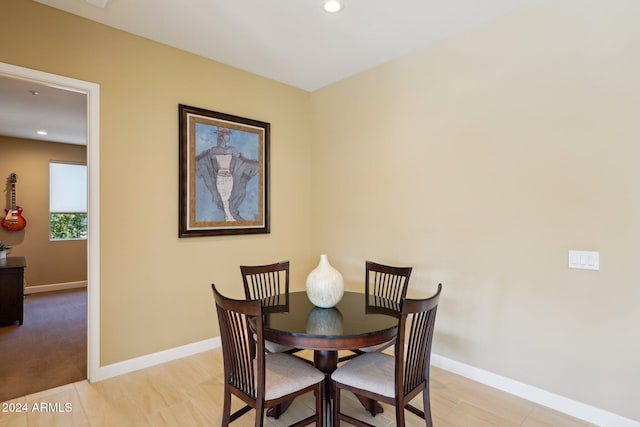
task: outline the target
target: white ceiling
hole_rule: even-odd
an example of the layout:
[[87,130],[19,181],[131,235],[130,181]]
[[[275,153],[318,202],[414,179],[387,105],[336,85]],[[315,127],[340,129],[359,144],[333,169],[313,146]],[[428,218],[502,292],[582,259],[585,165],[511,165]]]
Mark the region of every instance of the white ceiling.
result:
[[[23,80],[0,75],[0,135],[26,139],[78,144],[85,145],[87,138],[87,95]],[[46,130],[48,135],[37,135],[37,130]]]
[[[189,0],[185,1],[157,0],[89,0],[93,4],[106,3],[106,8],[97,7],[84,0],[34,0],[40,3],[131,33],[199,55],[307,91],[313,91],[486,22],[532,3],[538,0],[346,0],[343,12],[331,15],[322,10],[323,0]],[[4,114],[3,103],[7,102],[6,93],[0,92],[0,113]],[[0,134],[6,134],[5,121],[0,116]]]

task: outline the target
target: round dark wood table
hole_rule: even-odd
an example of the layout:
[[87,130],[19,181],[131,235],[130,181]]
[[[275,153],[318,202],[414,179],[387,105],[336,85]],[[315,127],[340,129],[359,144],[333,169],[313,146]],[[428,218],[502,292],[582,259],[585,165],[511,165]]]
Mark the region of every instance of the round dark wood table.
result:
[[368,304],[364,293],[346,292],[340,302],[334,308],[319,308],[312,305],[304,291],[290,293],[288,299],[281,295],[276,305],[266,305],[264,312],[264,336],[266,340],[288,346],[314,350],[314,362],[319,369],[326,373],[330,373],[337,368],[338,350],[346,350],[378,345],[393,339],[397,333],[397,311],[384,304]]
[[[338,350],[347,350],[373,346],[387,342],[395,337],[397,333],[399,307],[384,299],[367,298],[364,293],[352,292],[345,292],[340,302],[334,308],[325,308],[315,307],[308,299],[305,290],[264,300],[263,305],[264,320],[263,324],[265,340],[292,347],[314,350],[314,365],[326,374],[325,394],[326,404],[330,405],[330,374],[338,367]],[[382,412],[382,408],[377,402],[357,396],[365,408],[375,415]],[[286,404],[280,413],[286,410]]]

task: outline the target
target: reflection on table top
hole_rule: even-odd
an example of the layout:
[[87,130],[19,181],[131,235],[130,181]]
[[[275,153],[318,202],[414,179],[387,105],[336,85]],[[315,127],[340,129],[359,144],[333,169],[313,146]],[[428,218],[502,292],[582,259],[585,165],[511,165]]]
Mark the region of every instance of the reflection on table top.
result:
[[389,300],[369,298],[369,304],[364,293],[345,292],[341,301],[333,308],[316,308],[308,299],[305,291],[290,293],[288,298],[284,295],[263,301],[265,315],[264,324],[265,338],[281,344],[320,350],[338,350],[379,344],[393,338],[396,334],[398,307]]

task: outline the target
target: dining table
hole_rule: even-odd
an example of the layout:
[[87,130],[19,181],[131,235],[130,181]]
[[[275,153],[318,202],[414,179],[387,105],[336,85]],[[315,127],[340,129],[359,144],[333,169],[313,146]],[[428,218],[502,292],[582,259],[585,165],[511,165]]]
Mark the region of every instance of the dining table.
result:
[[[325,406],[327,414],[331,414],[331,373],[337,368],[339,360],[339,351],[357,349],[379,345],[394,339],[397,334],[398,319],[400,308],[398,304],[384,298],[376,297],[359,292],[345,291],[341,300],[334,307],[328,308],[317,307],[309,300],[305,291],[299,291],[278,295],[262,300],[263,308],[263,329],[264,339],[289,347],[313,350],[313,364],[325,374]],[[380,404],[372,400],[357,396],[364,407],[374,415],[383,411]],[[285,411],[288,405],[284,405],[268,415],[276,416]]]

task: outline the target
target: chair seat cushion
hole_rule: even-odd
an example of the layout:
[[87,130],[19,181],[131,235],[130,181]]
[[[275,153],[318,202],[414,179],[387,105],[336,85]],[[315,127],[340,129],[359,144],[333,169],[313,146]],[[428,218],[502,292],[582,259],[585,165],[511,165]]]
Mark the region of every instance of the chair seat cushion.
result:
[[379,352],[384,350],[394,345],[396,340],[395,341],[395,338],[385,343],[373,346],[359,348],[360,351],[365,352]]
[[393,356],[382,353],[374,352],[363,354],[349,361],[332,373],[333,380],[342,384],[369,391],[392,398],[395,396],[394,383],[395,361]]
[[[269,353],[276,353],[285,352],[294,348],[294,347],[287,346],[276,343],[271,341],[266,340],[264,341],[265,345],[265,350]],[[253,332],[253,337],[254,341],[257,341],[257,335]]]
[[272,353],[278,353],[285,352],[289,350],[293,349],[293,347],[283,345],[270,341],[265,340],[265,348],[267,352]]
[[300,390],[324,380],[324,374],[310,364],[295,356],[282,353],[270,353],[265,355],[265,365],[266,369],[265,378],[265,399],[270,400],[275,399],[293,392]]

